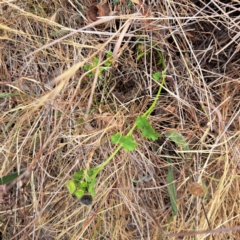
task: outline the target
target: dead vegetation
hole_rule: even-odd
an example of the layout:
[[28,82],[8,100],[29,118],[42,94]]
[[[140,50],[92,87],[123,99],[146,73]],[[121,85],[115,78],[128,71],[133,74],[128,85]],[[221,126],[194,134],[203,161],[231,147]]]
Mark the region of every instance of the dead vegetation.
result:
[[[0,106],[0,150],[0,177],[13,172],[24,171],[23,178],[13,184],[8,185],[5,194],[0,188],[0,239],[194,239],[224,239],[240,239],[240,191],[239,187],[240,147],[240,1],[145,1],[145,5],[134,1],[108,1],[111,19],[102,18],[102,24],[89,23],[86,15],[92,2],[77,0],[26,1],[2,0],[0,4],[0,87],[1,91]],[[166,82],[156,107],[149,119],[152,125],[162,136],[156,141],[148,141],[135,130],[133,136],[139,147],[133,152],[121,150],[98,176],[97,194],[91,207],[82,206],[78,200],[70,195],[66,188],[66,183],[76,170],[101,164],[115,149],[109,137],[118,131],[126,134],[136,120],[150,105],[158,89],[158,85],[153,81],[152,76],[156,71],[163,71],[159,62],[157,50],[163,54],[167,68]],[[102,73],[102,79],[97,76],[98,67],[93,76],[88,76],[83,66],[92,63],[94,56],[101,60],[100,65],[106,60],[106,52],[115,50],[116,61]],[[177,196],[178,213],[173,217],[167,179],[169,163],[166,159],[171,157]],[[182,134],[188,143],[191,152],[185,152],[164,136],[170,128]],[[82,31],[74,31],[92,24]],[[121,34],[127,23],[126,34]]]

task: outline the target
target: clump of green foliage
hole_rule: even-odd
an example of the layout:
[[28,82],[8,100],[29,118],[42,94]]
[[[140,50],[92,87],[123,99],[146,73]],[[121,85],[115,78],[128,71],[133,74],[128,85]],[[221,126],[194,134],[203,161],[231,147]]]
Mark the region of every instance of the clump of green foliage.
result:
[[[156,132],[149,122],[148,117],[153,110],[158,100],[163,86],[165,82],[166,71],[166,67],[161,53],[159,53],[160,58],[160,62],[164,70],[163,72],[157,72],[153,75],[153,79],[157,82],[159,82],[159,89],[155,98],[155,99],[147,111],[141,116],[137,117],[135,123],[126,136],[124,136],[119,132],[110,137],[113,144],[118,144],[118,146],[108,159],[98,166],[87,169],[82,169],[74,173],[73,178],[67,182],[67,187],[70,193],[74,195],[79,198],[88,195],[92,196],[93,198],[96,196],[95,187],[97,180],[97,176],[100,171],[110,162],[119,151],[122,148],[127,151],[134,151],[138,144],[139,143],[135,142],[132,136],[133,131],[137,128],[141,132],[142,136],[150,140],[156,140],[160,137],[160,133]],[[95,68],[98,64],[99,59],[95,58],[94,60],[94,64],[85,66],[85,70],[89,71]],[[111,56],[112,56],[111,52],[107,57],[108,60],[104,63],[107,68],[112,64]],[[106,69],[104,67],[100,69],[100,73]],[[162,79],[161,84],[158,80]],[[94,75],[92,72],[90,74]]]
[[[104,65],[103,67],[99,67],[99,74],[98,76],[101,80],[103,77],[103,72],[107,70],[107,68],[111,66],[112,64],[112,60],[113,62],[112,57],[113,53],[110,51],[108,51],[106,56],[107,60],[105,61],[103,65]],[[86,71],[89,71],[88,76],[94,76],[95,73],[94,70],[98,65],[99,63],[99,58],[95,57],[93,59],[93,63],[91,64],[85,65],[84,68]]]

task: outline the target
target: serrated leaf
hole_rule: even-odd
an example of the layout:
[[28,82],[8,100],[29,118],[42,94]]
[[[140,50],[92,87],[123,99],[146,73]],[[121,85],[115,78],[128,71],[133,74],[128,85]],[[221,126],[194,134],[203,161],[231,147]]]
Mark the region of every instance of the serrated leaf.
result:
[[132,136],[123,136],[121,137],[119,142],[122,144],[124,149],[129,151],[133,151],[136,147],[137,145],[136,141],[135,143]]
[[80,170],[76,172],[75,172],[73,177],[75,181],[81,181],[83,179],[84,175],[84,169]]
[[157,140],[160,136],[161,135],[154,130],[146,117],[141,116],[137,118],[136,122],[137,126],[140,130],[143,136],[148,138],[150,140]]
[[75,185],[74,181],[71,180],[67,182],[67,187],[71,195],[72,194],[74,193],[76,189],[76,185]]
[[162,73],[158,71],[158,73],[157,71],[154,75],[153,73],[153,79],[156,81],[160,81],[158,80],[162,78]]
[[110,137],[110,138],[113,144],[117,144],[120,140],[122,136],[121,133],[117,133],[113,135]]
[[84,194],[84,191],[81,189],[78,190],[74,192],[76,193],[74,193],[77,198],[81,198]]
[[116,133],[115,135],[111,136],[111,141],[115,144],[119,143],[122,144],[124,149],[128,151],[132,151],[136,148],[137,144],[136,141],[135,143],[132,136],[122,136],[121,133]]

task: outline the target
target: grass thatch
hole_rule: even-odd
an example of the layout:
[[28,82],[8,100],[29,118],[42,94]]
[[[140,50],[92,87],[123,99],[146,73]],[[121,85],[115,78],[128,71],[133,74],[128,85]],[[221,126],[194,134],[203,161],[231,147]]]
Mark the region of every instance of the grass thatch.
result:
[[[60,39],[70,33],[89,24],[86,14],[92,1],[70,0],[20,0],[16,1],[4,0],[0,2],[0,152],[0,177],[16,172],[24,171],[23,178],[0,188],[0,239],[172,239],[240,239],[239,185],[240,151],[240,17],[240,1],[158,1],[144,1],[149,8],[137,6],[136,1],[109,1],[110,12],[116,17],[103,23]],[[111,135],[120,132],[125,135],[132,127],[137,117],[143,114],[151,104],[158,90],[158,84],[153,81],[153,73],[164,70],[159,63],[158,51],[163,54],[167,68],[166,82],[156,106],[149,119],[154,129],[162,135],[157,141],[150,141],[143,137],[137,129],[132,134],[138,145],[132,153],[121,149],[111,162],[99,174],[96,189],[97,194],[91,206],[81,205],[78,199],[70,195],[65,185],[77,170],[99,165],[111,155],[116,147],[110,140]],[[97,56],[104,63],[108,51],[112,51],[120,43],[115,62],[102,73],[102,78],[87,75],[84,66],[93,64],[93,58]],[[177,132],[187,143],[189,151],[185,150],[165,136],[170,130]],[[176,192],[177,210],[175,217],[172,210],[173,198],[168,177],[172,169]],[[121,33],[131,18],[131,24],[124,37]],[[202,231],[200,235],[186,232]],[[122,37],[122,42],[117,41]]]

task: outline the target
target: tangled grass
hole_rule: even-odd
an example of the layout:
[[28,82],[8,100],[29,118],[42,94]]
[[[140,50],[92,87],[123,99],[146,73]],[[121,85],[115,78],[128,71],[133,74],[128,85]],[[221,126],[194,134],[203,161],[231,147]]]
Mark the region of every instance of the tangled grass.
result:
[[[0,232],[3,239],[239,239],[240,221],[240,191],[239,187],[240,149],[240,33],[240,3],[236,1],[200,1],[196,0],[178,1],[145,1],[145,7],[134,1],[109,1],[110,10],[114,17],[94,26],[75,32],[89,24],[86,15],[91,2],[78,0],[22,1],[3,0],[0,4],[0,97],[0,143],[0,177],[5,176],[12,172],[23,172],[22,177],[5,186],[6,191],[0,190]],[[163,54],[167,68],[166,82],[155,109],[149,118],[152,125],[162,136],[156,141],[148,141],[137,130],[132,135],[139,144],[134,152],[121,150],[99,175],[96,193],[92,206],[88,207],[80,204],[79,200],[70,195],[66,188],[66,183],[78,169],[99,165],[109,157],[115,148],[109,137],[118,131],[125,135],[136,120],[151,104],[159,87],[152,77],[155,72],[164,70],[159,63],[158,50]],[[93,58],[97,57],[103,66],[106,54],[115,49],[116,61],[98,77],[98,66],[94,71],[94,76],[90,76],[83,67],[93,63]],[[177,215],[173,215],[167,180],[169,165],[173,169],[176,194]],[[167,138],[166,133],[171,129],[182,135],[187,142],[190,150],[185,151]],[[132,21],[125,35],[121,34],[126,23]]]

